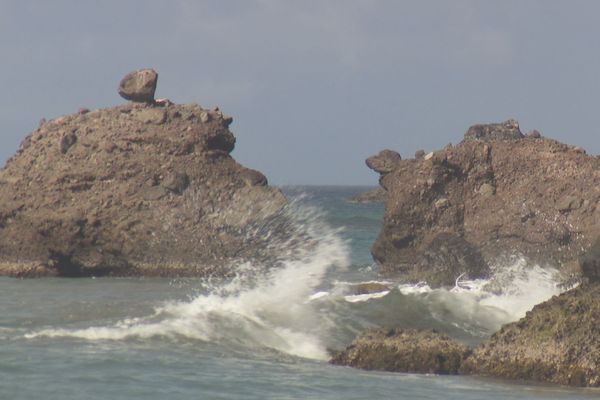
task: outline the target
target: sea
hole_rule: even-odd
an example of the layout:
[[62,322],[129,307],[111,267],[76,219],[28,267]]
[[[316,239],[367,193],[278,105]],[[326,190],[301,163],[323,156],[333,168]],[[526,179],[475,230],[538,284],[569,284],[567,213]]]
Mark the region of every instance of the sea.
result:
[[[291,202],[289,212],[303,234],[287,257],[272,267],[239,262],[235,278],[63,278],[29,279],[0,278],[0,399],[82,400],[87,399],[346,399],[585,399],[600,398],[600,391],[475,377],[424,375],[356,370],[327,363],[332,351],[343,349],[362,330],[379,327],[433,328],[475,346],[505,324],[523,317],[534,305],[562,292],[555,270],[528,264],[517,255],[496,267],[492,278],[479,281],[458,280],[453,288],[431,289],[424,283],[409,285],[397,277],[380,276],[369,250],[381,227],[384,205],[376,203],[358,204],[347,199],[369,188],[361,187],[283,187]],[[378,281],[387,287],[376,293],[356,294],[356,284]]]

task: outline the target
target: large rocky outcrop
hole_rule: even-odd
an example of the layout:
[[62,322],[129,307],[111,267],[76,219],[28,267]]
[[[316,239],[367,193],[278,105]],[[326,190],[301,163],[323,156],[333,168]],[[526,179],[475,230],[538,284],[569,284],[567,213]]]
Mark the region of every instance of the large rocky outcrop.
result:
[[175,105],[168,101],[132,103],[111,108],[89,111],[83,108],[78,114],[60,117],[44,123],[23,141],[17,153],[0,172],[0,274],[18,276],[148,275],[203,275],[214,272],[226,273],[233,260],[254,260],[269,257],[269,247],[263,242],[270,225],[287,201],[278,189],[267,186],[267,180],[261,173],[239,165],[229,154],[234,149],[235,139],[228,127],[233,120],[216,109],[210,111],[195,104]]
[[470,354],[470,350],[464,345],[448,337],[433,330],[420,331],[416,330],[396,329],[385,330],[381,329],[368,330],[360,335],[344,350],[333,357],[330,363],[369,370],[378,370],[396,372],[445,374],[457,374],[464,359]]
[[543,265],[564,266],[577,259],[600,233],[600,159],[588,155],[581,149],[544,138],[537,132],[524,136],[513,119],[501,124],[478,125],[471,127],[460,144],[411,159],[390,156],[389,150],[369,159],[369,165],[380,173],[380,184],[387,192],[386,210],[382,230],[372,249],[373,258],[382,266],[382,272],[400,272],[411,281],[426,280],[435,285],[452,285],[459,276],[474,278],[486,276],[489,272],[489,265],[509,256],[520,255]]
[[499,377],[508,379],[541,381],[576,386],[600,387],[600,283],[594,283],[585,285],[554,297],[548,301],[536,306],[521,320],[504,326],[485,343],[476,349],[460,368],[462,373]]

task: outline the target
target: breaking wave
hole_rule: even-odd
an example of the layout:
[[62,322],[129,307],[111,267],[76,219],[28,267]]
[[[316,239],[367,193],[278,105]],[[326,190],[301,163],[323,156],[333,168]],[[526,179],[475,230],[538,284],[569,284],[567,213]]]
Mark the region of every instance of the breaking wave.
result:
[[[302,235],[295,238],[292,258],[271,269],[244,264],[237,267],[238,275],[228,282],[217,282],[209,279],[204,282],[202,293],[187,301],[174,301],[159,305],[151,316],[124,319],[111,326],[96,326],[80,329],[49,328],[26,334],[26,338],[52,337],[68,337],[89,340],[122,340],[132,338],[146,339],[155,337],[190,338],[229,346],[258,347],[272,349],[295,356],[316,359],[327,359],[327,351],[321,338],[326,337],[332,326],[320,317],[314,303],[307,301],[321,283],[328,270],[335,268],[346,268],[349,263],[349,246],[339,235],[337,231],[324,224],[315,209],[304,208],[295,210],[296,224],[302,227]],[[298,249],[297,240],[302,240],[306,245]],[[255,271],[261,271],[257,277]]]
[[[350,266],[350,246],[339,230],[331,229],[317,209],[295,205],[293,209],[297,234],[289,242],[289,254],[274,266],[267,268],[246,263],[238,266],[236,278],[227,280],[205,279],[194,295],[187,300],[163,302],[155,306],[152,313],[146,316],[125,318],[117,322],[79,328],[52,327],[27,333],[25,338],[71,338],[94,341],[162,338],[205,341],[229,349],[234,348],[255,353],[265,349],[300,357],[321,360],[329,359],[328,350],[343,348],[362,330],[374,327],[434,328],[475,345],[505,324],[520,318],[535,305],[563,291],[559,284],[558,271],[527,264],[524,259],[516,258],[512,264],[497,266],[491,279],[469,281],[458,278],[454,288],[432,289],[425,284],[406,285],[392,280],[381,280],[369,266]],[[381,289],[368,293],[355,293],[354,288],[361,283],[377,283]]]

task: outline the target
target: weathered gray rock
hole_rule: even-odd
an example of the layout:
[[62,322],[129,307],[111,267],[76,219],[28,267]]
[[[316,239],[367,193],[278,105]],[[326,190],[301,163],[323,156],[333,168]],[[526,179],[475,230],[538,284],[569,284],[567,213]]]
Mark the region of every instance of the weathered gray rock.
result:
[[415,152],[414,158],[416,159],[423,158],[425,155],[426,154],[424,150],[420,149]]
[[457,374],[463,360],[469,355],[470,351],[466,346],[452,339],[433,330],[422,331],[401,329],[393,329],[387,330],[378,329],[365,332],[356,338],[348,348],[333,357],[331,364],[343,365],[361,369],[413,373],[446,374]]
[[142,69],[128,73],[121,81],[119,85],[118,92],[120,96],[127,100],[150,103],[154,102],[154,96],[157,84],[158,74],[152,69]]
[[394,170],[396,166],[401,159],[400,154],[394,151],[386,149],[374,156],[369,157],[366,161],[367,166],[372,169],[381,174],[386,174]]
[[481,140],[485,141],[496,140],[501,140],[520,139],[524,137],[519,128],[519,124],[515,119],[510,119],[502,123],[486,124],[479,124],[471,126],[464,135],[464,140]]

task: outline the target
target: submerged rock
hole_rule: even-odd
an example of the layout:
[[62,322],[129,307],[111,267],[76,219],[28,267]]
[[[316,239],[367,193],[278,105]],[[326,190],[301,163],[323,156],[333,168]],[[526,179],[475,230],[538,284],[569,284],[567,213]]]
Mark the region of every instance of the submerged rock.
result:
[[331,363],[369,370],[376,370],[396,372],[442,374],[457,374],[463,360],[469,355],[470,351],[466,346],[448,337],[433,330],[422,331],[401,329],[393,329],[387,330],[378,329],[368,331],[358,336],[350,346],[332,358]]
[[[272,256],[270,247],[264,243],[269,224],[279,216],[287,201],[279,189],[268,186],[264,175],[239,165],[229,154],[234,148],[235,138],[227,127],[231,121],[219,111],[206,110],[196,104],[180,105],[170,103],[163,106],[146,103],[129,104],[61,117],[44,123],[24,140],[20,149],[0,172],[0,274],[18,276],[156,275],[164,276],[221,274],[230,272],[234,260],[263,260]],[[145,97],[135,97],[149,101],[151,89]]]
[[380,183],[387,193],[386,208],[381,231],[372,248],[372,254],[384,273],[399,273],[412,282],[425,280],[434,285],[452,285],[459,276],[472,279],[486,276],[489,272],[489,265],[514,255],[522,256],[532,263],[561,267],[577,260],[600,234],[600,159],[575,151],[573,147],[545,138],[523,137],[515,120],[499,124],[477,125],[468,129],[463,142],[415,159],[396,160],[392,169],[380,174]]
[[362,283],[351,287],[351,293],[354,295],[358,295],[378,293],[392,290],[390,287],[384,284],[375,282],[369,282],[367,283]]
[[477,348],[461,367],[461,373],[474,374],[520,380],[549,382],[566,385],[600,387],[600,284],[594,283],[573,289],[535,307],[521,320],[504,326],[486,342]]

